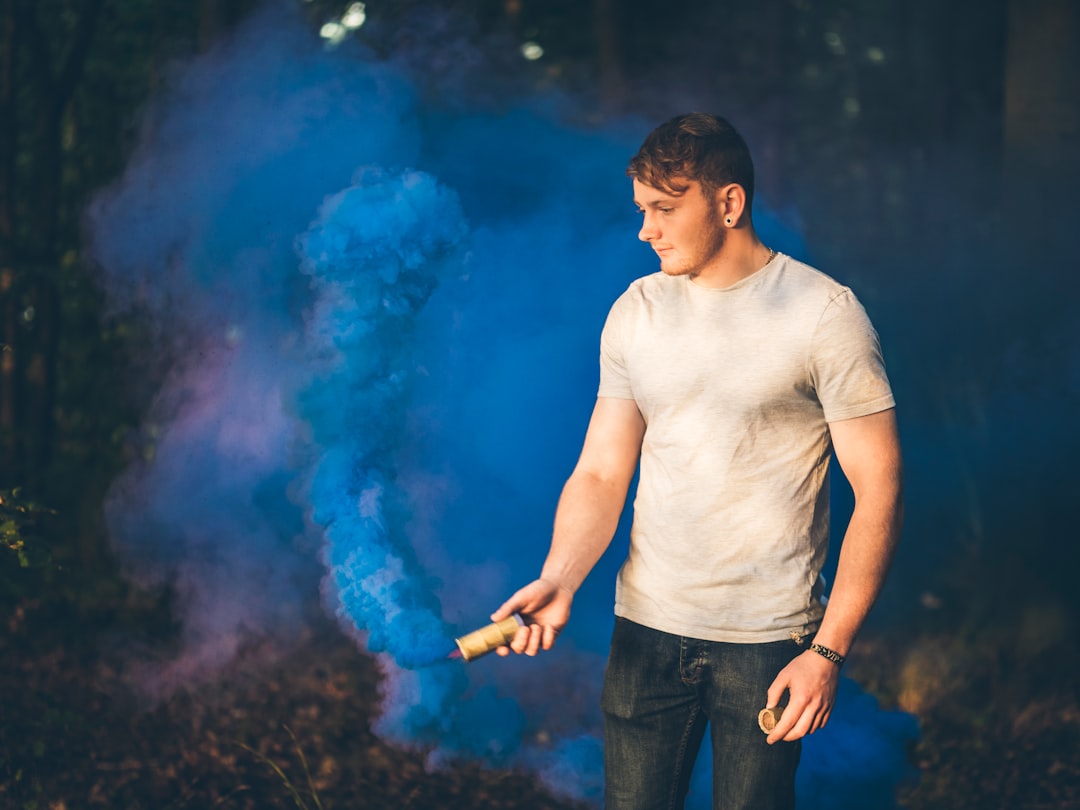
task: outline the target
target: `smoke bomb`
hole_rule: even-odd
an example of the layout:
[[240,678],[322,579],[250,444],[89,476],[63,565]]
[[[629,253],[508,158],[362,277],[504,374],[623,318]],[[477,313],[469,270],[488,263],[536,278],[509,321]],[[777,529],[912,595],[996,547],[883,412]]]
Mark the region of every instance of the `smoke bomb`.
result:
[[470,662],[512,641],[518,629],[524,625],[523,620],[516,614],[506,619],[487,625],[455,640],[463,659]]
[[775,706],[777,707],[766,708],[759,712],[758,719],[758,724],[760,729],[767,734],[771,733],[781,718],[784,708],[783,706]]

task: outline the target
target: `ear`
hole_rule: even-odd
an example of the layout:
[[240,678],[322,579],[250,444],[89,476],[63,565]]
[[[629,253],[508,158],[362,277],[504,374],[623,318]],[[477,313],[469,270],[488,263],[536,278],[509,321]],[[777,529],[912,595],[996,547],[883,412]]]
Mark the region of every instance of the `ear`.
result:
[[746,204],[746,193],[742,186],[736,183],[732,183],[722,187],[716,191],[717,210],[723,225],[730,228],[739,226],[742,219]]

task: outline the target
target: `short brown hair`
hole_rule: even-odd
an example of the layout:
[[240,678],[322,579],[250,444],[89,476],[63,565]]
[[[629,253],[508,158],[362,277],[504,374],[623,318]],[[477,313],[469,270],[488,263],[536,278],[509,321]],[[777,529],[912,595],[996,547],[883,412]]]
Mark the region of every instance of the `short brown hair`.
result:
[[748,211],[754,194],[754,169],[749,150],[743,138],[726,119],[710,114],[693,113],[678,116],[657,127],[646,138],[637,154],[630,161],[626,174],[650,186],[679,194],[686,190],[685,181],[697,181],[708,194],[730,183],[737,183],[745,190]]

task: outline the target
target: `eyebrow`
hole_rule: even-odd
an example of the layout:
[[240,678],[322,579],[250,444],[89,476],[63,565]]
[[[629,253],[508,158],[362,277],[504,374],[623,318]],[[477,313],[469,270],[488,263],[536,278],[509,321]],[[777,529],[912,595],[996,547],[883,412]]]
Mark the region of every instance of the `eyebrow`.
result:
[[640,209],[647,207],[650,208],[656,208],[662,206],[675,204],[679,201],[680,197],[670,196],[665,196],[659,198],[651,199],[645,202],[644,203],[635,198],[633,202]]

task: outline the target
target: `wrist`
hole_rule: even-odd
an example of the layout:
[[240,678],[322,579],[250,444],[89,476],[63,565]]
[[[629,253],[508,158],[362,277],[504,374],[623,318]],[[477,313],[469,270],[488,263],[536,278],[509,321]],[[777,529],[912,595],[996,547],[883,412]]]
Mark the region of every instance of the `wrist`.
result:
[[813,641],[808,648],[809,651],[814,653],[829,661],[838,668],[842,667],[846,660],[846,656],[842,655],[838,652],[822,644]]
[[568,596],[573,598],[576,588],[570,586],[560,579],[551,575],[541,573],[538,580],[554,587]]
[[808,650],[810,642],[816,644],[836,653],[842,658],[848,658],[855,641],[855,633],[844,627],[837,626],[834,622],[830,624],[827,617],[820,627],[806,639]]

